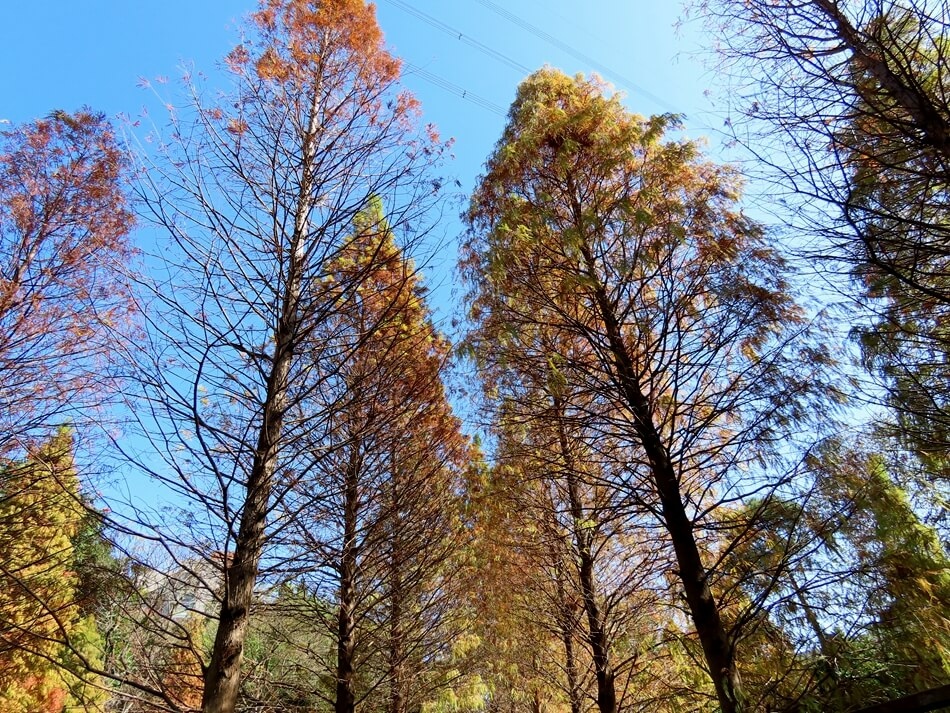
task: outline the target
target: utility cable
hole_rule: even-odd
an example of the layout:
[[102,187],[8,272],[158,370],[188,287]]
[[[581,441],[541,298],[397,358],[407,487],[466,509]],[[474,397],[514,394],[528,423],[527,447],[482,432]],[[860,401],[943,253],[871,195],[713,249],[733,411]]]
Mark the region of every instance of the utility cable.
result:
[[500,116],[504,116],[508,113],[505,108],[466,89],[426,70],[416,65],[406,63],[406,67],[421,78],[462,98],[488,111]]
[[658,96],[638,85],[628,78],[604,65],[593,58],[575,49],[571,46],[507,10],[491,0],[475,0],[480,4],[517,26],[596,70],[603,75],[612,79],[626,88],[652,100],[658,105],[671,112],[677,111],[670,104]]
[[385,0],[385,1],[437,29],[476,49],[486,55],[525,75],[530,74],[533,70],[510,57],[469,36],[432,16],[415,8],[402,0]]

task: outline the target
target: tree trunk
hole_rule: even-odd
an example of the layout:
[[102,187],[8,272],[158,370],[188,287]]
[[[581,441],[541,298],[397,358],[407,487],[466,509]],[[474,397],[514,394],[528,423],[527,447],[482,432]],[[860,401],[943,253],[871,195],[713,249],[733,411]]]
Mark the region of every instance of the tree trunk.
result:
[[[565,654],[565,665],[566,687],[572,713],[582,713],[583,705],[573,636],[577,623],[577,613],[575,603],[567,594],[567,581],[568,574],[565,570],[564,561],[566,554],[556,543],[568,539],[568,535],[559,531],[557,537],[547,537],[548,549],[556,579],[556,619]],[[549,503],[553,519],[558,507],[553,498]]]
[[274,357],[268,379],[256,449],[247,482],[245,500],[232,556],[225,552],[223,594],[211,659],[205,672],[202,713],[233,713],[239,694],[241,665],[250,611],[265,541],[265,528],[283,426],[289,378],[298,336],[302,278],[306,257],[305,250],[314,198],[312,194],[312,171],[319,128],[318,117],[319,92],[315,91],[311,101],[311,114],[302,149],[302,175],[294,218],[294,230],[291,237],[290,256],[277,326],[274,332]]
[[870,44],[859,29],[855,28],[833,0],[814,0],[814,4],[835,27],[838,38],[851,50],[855,62],[873,76],[883,91],[909,114],[915,128],[923,133],[927,143],[938,152],[945,172],[950,161],[950,127],[941,112],[915,81],[911,82],[895,73],[881,54],[881,49]]
[[544,713],[544,709],[545,707],[541,697],[540,689],[534,688],[533,694],[531,708],[532,713]]
[[290,363],[289,349],[283,358],[275,361],[268,387],[268,393],[258,445],[247,487],[248,495],[243,509],[232,562],[225,561],[224,591],[210,663],[205,671],[202,709],[203,713],[231,713],[235,708],[239,692],[241,663],[249,616],[264,543],[264,531],[277,455],[277,444],[281,431],[284,395]]
[[[623,341],[619,323],[602,284],[598,283],[595,289],[596,304],[605,329],[609,348],[616,372],[620,394],[632,414],[634,427],[648,460],[654,485],[660,500],[664,523],[672,542],[691,617],[700,640],[722,713],[738,713],[742,710],[740,683],[733,650],[722,622],[718,608],[709,586],[707,574],[702,562],[693,532],[693,524],[689,518],[682,500],[677,476],[661,437],[655,426],[649,404],[643,393],[630,356]],[[593,257],[586,244],[581,250],[591,275],[595,275]]]
[[818,616],[811,605],[806,598],[802,589],[796,580],[791,570],[788,574],[797,602],[802,608],[807,622],[819,643],[819,649],[823,657],[830,662],[833,657],[833,653],[827,637],[819,620]]
[[353,663],[355,644],[354,635],[354,602],[356,594],[355,581],[357,558],[357,546],[358,488],[360,464],[359,449],[358,445],[354,443],[354,449],[345,474],[344,491],[344,528],[340,570],[339,608],[338,619],[338,653],[335,713],[353,713],[355,708],[354,675],[354,667]]
[[597,590],[594,572],[594,559],[591,546],[592,535],[584,528],[584,515],[577,477],[576,466],[561,416],[563,412],[563,403],[555,396],[554,403],[557,414],[559,444],[565,467],[565,472],[568,488],[569,505],[573,523],[573,533],[580,566],[579,571],[583,601],[588,623],[588,638],[591,648],[597,684],[597,703],[600,713],[616,713],[617,707],[614,672],[609,662],[609,648],[602,613],[597,602]]
[[564,593],[563,578],[563,573],[559,568],[558,575],[558,594],[561,613],[560,631],[565,651],[565,670],[571,713],[582,713],[583,707],[578,675],[576,657],[573,645],[573,613]]
[[391,542],[390,563],[390,631],[389,654],[390,713],[405,713],[406,704],[404,690],[405,682],[403,678],[403,659],[405,655],[403,636],[404,598],[402,576],[402,547],[401,536],[402,522],[399,512],[400,499],[399,480],[394,469],[391,487],[392,494],[391,511],[391,527],[390,538]]
[[390,685],[390,713],[405,713],[404,683],[402,673],[402,660],[404,655],[402,637],[402,597],[399,573],[395,572],[393,578],[393,585],[391,594],[390,651],[389,673]]

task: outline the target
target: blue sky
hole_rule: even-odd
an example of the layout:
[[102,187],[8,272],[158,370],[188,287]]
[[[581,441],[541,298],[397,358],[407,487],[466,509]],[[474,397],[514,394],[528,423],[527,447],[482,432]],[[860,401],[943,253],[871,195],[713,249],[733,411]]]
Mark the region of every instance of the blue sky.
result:
[[[677,32],[673,27],[680,13],[680,3],[642,0],[454,0],[378,0],[378,17],[392,51],[406,62],[405,81],[422,102],[425,120],[437,125],[442,136],[455,138],[455,163],[449,168],[468,192],[502,130],[507,108],[525,71],[510,64],[533,70],[547,63],[570,73],[606,68],[627,80],[627,87],[608,75],[627,96],[627,106],[641,114],[675,111],[686,114],[690,136],[701,136],[712,120],[704,93],[710,80],[700,61],[701,40],[692,28]],[[134,116],[155,98],[138,86],[140,78],[178,77],[186,65],[213,76],[222,56],[236,43],[241,20],[256,7],[255,0],[165,0],[159,4],[130,0],[20,0],[6,4],[0,30],[0,118],[15,124],[48,114],[53,109],[73,110],[86,104],[111,116],[123,113]],[[446,285],[455,256],[451,245],[462,227],[451,218],[458,211],[452,207],[442,232],[449,243],[429,284],[443,286],[434,295],[437,311],[445,316],[451,309]],[[495,112],[457,95],[462,90],[500,109]],[[479,43],[506,57],[505,64],[472,47]],[[436,85],[430,78],[452,85],[453,91]]]
[[[688,114],[692,126],[706,125],[703,72],[694,54],[699,46],[693,33],[676,34],[673,27],[680,4],[639,0],[500,0],[495,4],[478,0],[378,0],[378,16],[392,51],[411,65],[506,109],[524,72],[497,61],[405,10],[406,5],[462,33],[469,40],[482,43],[532,71],[546,63],[570,72],[589,72],[593,67],[500,16],[489,7],[493,4],[626,78],[650,94],[628,89],[628,105],[640,114],[674,110]],[[34,0],[7,3],[0,31],[0,118],[15,122],[27,121],[57,108],[71,110],[85,104],[111,115],[134,112],[148,99],[136,85],[139,77],[177,76],[184,62],[212,75],[222,55],[235,44],[241,19],[256,6],[253,0],[166,0],[160,4],[129,0]],[[408,67],[406,82],[421,99],[427,120],[438,125],[443,135],[456,137],[457,171],[467,189],[501,130],[504,118],[431,83]]]

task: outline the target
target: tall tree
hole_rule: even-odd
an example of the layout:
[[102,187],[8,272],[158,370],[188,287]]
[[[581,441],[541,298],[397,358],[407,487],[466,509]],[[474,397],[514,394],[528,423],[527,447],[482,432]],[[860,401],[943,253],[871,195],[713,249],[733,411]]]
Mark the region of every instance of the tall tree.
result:
[[421,278],[397,246],[377,199],[355,221],[354,240],[342,251],[331,272],[334,284],[348,285],[356,274],[365,275],[359,291],[334,321],[333,332],[351,344],[336,370],[338,395],[326,390],[336,408],[331,430],[307,446],[334,453],[299,482],[297,505],[312,502],[314,493],[321,493],[319,501],[300,509],[291,537],[298,567],[311,566],[312,573],[299,578],[315,596],[317,617],[332,613],[331,637],[338,647],[332,672],[336,680],[335,710],[350,713],[359,702],[385,689],[388,713],[404,713],[417,709],[441,684],[437,669],[446,663],[458,630],[454,624],[457,595],[450,573],[466,538],[461,521],[461,478],[470,458],[469,446],[449,406],[442,382],[450,345],[434,326],[425,301]]
[[124,162],[108,120],[86,109],[70,114],[59,110],[45,118],[0,134],[0,458],[17,452],[23,455],[66,420],[77,420],[85,406],[95,405],[108,392],[103,362],[110,350],[109,329],[130,310],[129,289],[119,275],[132,252],[126,238],[133,223],[122,187]]
[[[540,326],[531,340],[525,328],[520,330],[519,342],[527,351],[551,355],[546,361],[527,358],[509,361],[482,372],[492,405],[497,437],[497,478],[507,482],[507,503],[521,527],[509,536],[512,546],[523,548],[538,572],[536,589],[524,594],[522,616],[533,618],[557,634],[564,651],[557,660],[564,674],[557,681],[574,710],[583,710],[588,693],[585,682],[592,678],[597,692],[593,696],[601,713],[609,713],[621,709],[635,657],[620,642],[636,640],[638,619],[646,607],[657,572],[652,560],[663,555],[658,547],[650,556],[635,538],[644,532],[634,524],[643,516],[616,485],[622,477],[623,447],[597,427],[591,415],[598,405],[568,381],[558,367],[563,353],[576,357],[583,347],[571,349],[569,340],[556,338]],[[491,341],[476,340],[478,350],[492,350]]]
[[950,178],[950,75],[948,69],[947,3],[940,0],[833,0],[781,1],[697,0],[693,5],[722,38],[719,49],[736,83],[727,90],[734,133],[752,150],[792,210],[779,208],[780,217],[820,238],[809,243],[808,256],[821,258],[824,269],[849,271],[853,281],[848,293],[865,307],[865,321],[857,325],[868,367],[879,377],[887,402],[896,410],[896,436],[919,455],[934,473],[945,477],[948,449],[950,377],[946,368],[948,343],[944,328],[950,303],[948,269],[947,189]]
[[212,713],[234,710],[240,687],[242,653],[256,588],[263,578],[280,573],[282,553],[267,546],[287,523],[270,515],[328,452],[303,447],[319,432],[336,428],[333,403],[315,410],[316,394],[331,385],[350,345],[332,331],[333,321],[367,277],[363,270],[350,274],[343,283],[331,278],[330,267],[353,240],[352,222],[375,195],[387,203],[393,233],[409,241],[418,234],[437,193],[427,171],[441,153],[434,132],[416,129],[416,102],[398,87],[400,63],[386,52],[373,8],[360,0],[265,0],[255,14],[243,40],[226,58],[234,89],[218,102],[205,102],[196,88],[191,111],[172,116],[170,133],[139,187],[144,212],[166,230],[169,239],[148,306],[148,345],[134,349],[142,397],[134,403],[142,431],[162,459],[148,462],[148,473],[190,503],[167,524],[141,507],[128,529],[149,531],[179,564],[193,567],[196,558],[219,571],[220,582],[206,583],[218,598],[215,638],[204,674],[203,710]]
[[810,491],[794,501],[777,498],[746,505],[759,510],[765,526],[734,542],[726,558],[723,584],[731,584],[735,603],[748,596],[768,600],[757,614],[758,621],[743,647],[755,654],[746,664],[743,678],[762,692],[772,708],[787,710],[798,706],[839,712],[889,700],[946,682],[947,675],[948,621],[946,616],[947,556],[933,529],[920,522],[903,490],[890,477],[879,454],[865,450],[866,446],[829,439],[806,457],[812,483]]
[[[806,337],[805,318],[789,293],[783,260],[765,244],[761,228],[737,210],[738,185],[732,172],[702,161],[694,144],[663,140],[663,132],[676,122],[669,116],[644,120],[628,114],[600,83],[546,69],[535,73],[521,85],[503,135],[474,196],[469,216],[472,230],[466,246],[465,271],[472,286],[471,307],[477,330],[499,334],[493,361],[555,357],[565,379],[597,401],[598,428],[627,442],[623,487],[659,519],[676,560],[676,570],[721,708],[729,713],[743,708],[743,694],[735,660],[740,633],[726,628],[714,591],[718,560],[701,546],[718,508],[758,492],[771,492],[788,483],[783,462],[803,422],[818,414],[814,401],[824,393],[818,372],[829,357]],[[521,335],[531,334],[539,323],[573,336],[584,347],[580,355],[522,350]]]
[[842,608],[849,614],[858,616],[862,622],[838,656],[855,670],[866,669],[865,679],[841,688],[855,701],[879,698],[886,700],[945,683],[950,676],[950,558],[934,530],[919,519],[906,493],[895,481],[880,454],[863,450],[855,445],[831,442],[822,449],[815,464],[822,498],[815,504],[842,515],[829,538],[840,558],[847,562],[849,599]]
[[576,628],[582,613],[577,601],[571,601],[565,586],[560,596],[569,568],[568,555],[559,537],[549,538],[550,531],[541,531],[524,507],[526,503],[539,510],[546,496],[525,478],[517,476],[511,463],[503,460],[492,467],[482,467],[473,472],[468,484],[473,536],[471,578],[468,595],[473,619],[473,633],[477,642],[476,669],[487,690],[487,709],[494,711],[539,710],[566,701],[572,709],[583,704],[589,682],[587,661],[579,664],[573,650],[576,643],[580,648]]
[[75,541],[87,521],[87,508],[81,497],[73,460],[71,432],[63,429],[23,460],[0,464],[3,486],[0,492],[0,690],[0,711],[34,710],[55,713],[75,704],[91,711],[101,710],[103,696],[94,677],[87,672],[84,665],[99,666],[95,620],[82,606]]

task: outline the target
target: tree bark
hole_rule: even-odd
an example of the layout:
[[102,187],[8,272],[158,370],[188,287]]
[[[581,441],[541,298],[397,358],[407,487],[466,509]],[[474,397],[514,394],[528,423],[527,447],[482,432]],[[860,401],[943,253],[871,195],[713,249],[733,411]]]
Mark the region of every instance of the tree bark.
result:
[[832,655],[832,651],[827,637],[819,620],[818,616],[811,605],[806,598],[803,590],[795,579],[794,574],[790,571],[788,575],[790,583],[793,589],[797,602],[801,606],[808,624],[814,633],[819,644],[819,649],[823,657],[830,662]]
[[319,91],[315,90],[311,99],[309,122],[302,146],[302,174],[294,217],[294,229],[291,237],[290,256],[278,320],[274,333],[274,356],[268,378],[256,448],[246,487],[246,495],[232,557],[225,553],[224,572],[224,590],[210,663],[205,670],[202,713],[233,713],[239,694],[241,665],[250,611],[264,547],[266,518],[269,511],[273,477],[276,470],[283,427],[290,373],[298,337],[302,276],[306,260],[305,245],[308,235],[314,199],[312,193],[313,173],[318,131]]
[[924,134],[926,142],[940,154],[945,171],[950,160],[950,127],[941,112],[918,86],[916,82],[912,83],[895,73],[881,55],[880,49],[869,45],[859,30],[852,25],[833,0],[813,0],[814,4],[834,26],[839,39],[851,50],[855,62],[873,76],[882,90],[908,113],[914,126]]
[[565,651],[565,672],[571,713],[582,713],[583,707],[578,675],[576,657],[573,644],[574,613],[565,593],[563,581],[563,570],[558,568],[558,593],[560,612],[560,631]]
[[859,710],[854,713],[926,713],[950,706],[950,684],[925,690],[890,701],[873,705]]
[[338,653],[335,713],[353,713],[355,708],[354,673],[355,631],[354,612],[354,601],[356,594],[355,582],[357,559],[357,546],[358,490],[360,463],[358,445],[354,444],[354,450],[345,473],[344,490],[344,523],[343,542],[340,569],[339,607],[338,618]]
[[616,713],[617,703],[615,684],[615,673],[610,665],[609,648],[602,613],[597,602],[597,589],[594,571],[594,558],[591,546],[592,536],[585,530],[583,506],[580,495],[575,462],[561,416],[563,412],[563,403],[555,396],[554,403],[557,414],[559,446],[565,467],[565,476],[568,487],[569,505],[573,523],[572,529],[580,567],[579,571],[583,602],[588,624],[588,638],[591,648],[597,684],[597,703],[600,713]]
[[[583,703],[578,672],[576,653],[574,649],[574,634],[577,624],[577,615],[575,603],[567,593],[568,575],[564,561],[566,554],[556,543],[568,539],[567,534],[559,531],[557,537],[547,537],[548,549],[556,579],[556,619],[565,654],[565,665],[566,687],[572,713],[582,713]],[[549,502],[553,519],[557,506],[553,500]],[[572,590],[575,582],[571,581]]]
[[[593,294],[606,333],[610,355],[614,364],[620,394],[633,416],[633,424],[648,461],[654,486],[659,497],[664,524],[672,542],[691,617],[700,640],[722,713],[737,713],[741,711],[741,688],[733,650],[722,622],[718,608],[709,586],[707,573],[703,565],[693,531],[693,525],[683,504],[676,473],[660,434],[654,424],[652,411],[639,383],[633,363],[622,337],[619,321],[602,284],[598,280]],[[585,244],[581,251],[591,276],[595,276],[593,255]]]
[[398,572],[394,578],[393,590],[391,594],[390,651],[389,675],[390,683],[390,713],[405,713],[405,706],[404,683],[402,673],[402,659],[404,655],[402,637],[402,609],[401,592],[399,584],[399,577]]
[[402,544],[400,536],[402,525],[399,509],[400,500],[399,481],[394,471],[392,489],[391,515],[392,519],[390,536],[391,540],[390,567],[390,630],[389,653],[390,713],[405,713],[406,704],[404,688],[403,671],[404,646],[403,635],[404,599],[402,576]]
[[[281,433],[284,396],[290,363],[290,352],[285,347],[283,358],[276,360],[269,381],[262,426],[252,468],[247,487],[248,495],[243,509],[232,562],[225,561],[224,591],[210,663],[205,671],[202,709],[203,713],[231,713],[235,708],[239,692],[241,664],[249,617],[265,538],[264,531],[277,455],[277,444]],[[278,351],[282,344],[278,341]]]

